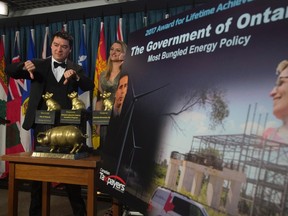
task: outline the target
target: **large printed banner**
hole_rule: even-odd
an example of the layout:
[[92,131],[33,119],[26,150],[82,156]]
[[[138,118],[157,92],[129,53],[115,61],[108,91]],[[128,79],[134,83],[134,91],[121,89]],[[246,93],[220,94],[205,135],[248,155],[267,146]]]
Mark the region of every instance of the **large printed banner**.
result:
[[287,214],[288,192],[287,172],[288,168],[288,131],[287,127],[288,101],[288,62],[282,62],[280,74],[276,75],[276,68],[282,60],[288,59],[288,2],[284,0],[236,0],[232,1],[215,1],[211,4],[175,16],[129,35],[129,51],[125,64],[127,73],[120,80],[119,85],[103,151],[103,162],[100,167],[98,179],[101,188],[113,194],[119,201],[147,215],[280,215]]

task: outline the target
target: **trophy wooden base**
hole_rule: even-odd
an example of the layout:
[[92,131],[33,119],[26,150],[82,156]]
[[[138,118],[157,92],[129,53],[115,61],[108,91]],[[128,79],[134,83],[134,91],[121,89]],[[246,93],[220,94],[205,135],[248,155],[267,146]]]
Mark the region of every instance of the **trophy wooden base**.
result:
[[33,157],[50,158],[68,159],[70,159],[75,160],[85,158],[89,156],[88,152],[83,152],[72,154],[57,153],[43,152],[33,152],[31,156]]

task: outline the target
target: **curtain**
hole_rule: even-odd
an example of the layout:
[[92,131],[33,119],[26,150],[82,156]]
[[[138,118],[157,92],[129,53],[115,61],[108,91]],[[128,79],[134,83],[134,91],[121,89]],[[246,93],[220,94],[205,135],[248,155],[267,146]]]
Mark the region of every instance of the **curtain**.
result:
[[[114,16],[97,17],[78,20],[70,20],[65,23],[61,22],[47,23],[45,24],[33,25],[34,21],[31,19],[31,25],[25,23],[25,26],[21,26],[6,28],[0,28],[0,34],[5,36],[5,54],[6,64],[10,64],[12,62],[15,36],[16,31],[19,31],[19,51],[20,59],[23,61],[27,60],[29,55],[29,38],[31,29],[34,29],[35,35],[34,41],[35,47],[35,58],[42,58],[42,50],[47,26],[49,28],[50,38],[57,31],[63,31],[63,25],[67,26],[67,30],[74,38],[74,42],[70,56],[71,60],[77,63],[79,55],[80,44],[82,24],[86,23],[86,43],[88,62],[88,76],[94,81],[96,58],[100,34],[100,27],[101,21],[104,21],[106,53],[109,54],[109,50],[112,43],[116,40],[117,27],[120,15],[116,15]],[[167,12],[167,8],[163,8],[162,10],[146,11],[131,13],[122,15],[122,29],[124,42],[125,42],[129,45],[129,34],[146,26],[143,21],[146,16],[146,22],[148,26],[154,23],[164,19]],[[170,17],[190,9],[192,6],[185,6],[181,7],[169,9],[169,15]],[[4,164],[0,164],[0,179],[5,169]],[[7,151],[7,143],[2,143],[4,147]],[[16,141],[18,138],[19,137],[15,137]]]
[[[101,20],[103,19],[105,31],[107,54],[111,45],[116,39],[117,23],[120,15],[116,15],[114,16],[110,16],[90,18],[79,20],[71,20],[66,22],[67,26],[67,30],[74,38],[74,42],[71,54],[70,59],[76,62],[79,54],[79,49],[81,30],[82,24],[86,23],[87,36],[86,47],[87,45],[89,75],[92,80],[94,76],[95,63],[99,39],[100,25]],[[27,60],[29,37],[30,31],[33,27],[35,30],[35,41],[36,57],[41,58],[43,44],[45,33],[45,26],[49,27],[50,36],[57,31],[61,31],[65,23],[60,22],[46,24],[25,26],[6,28],[0,28],[0,33],[6,35],[5,48],[5,55],[7,64],[11,63],[13,46],[14,44],[15,33],[18,29],[20,32],[20,56],[22,60]],[[147,24],[150,25],[164,19],[165,15],[167,12],[167,8],[157,10],[137,12],[122,15],[123,33],[124,41],[129,45],[128,37],[130,33],[138,30],[144,27],[143,18],[145,15],[147,18]],[[193,6],[182,6],[175,8],[170,8],[169,13],[170,17],[176,15],[189,9]],[[33,23],[32,19],[31,23]]]

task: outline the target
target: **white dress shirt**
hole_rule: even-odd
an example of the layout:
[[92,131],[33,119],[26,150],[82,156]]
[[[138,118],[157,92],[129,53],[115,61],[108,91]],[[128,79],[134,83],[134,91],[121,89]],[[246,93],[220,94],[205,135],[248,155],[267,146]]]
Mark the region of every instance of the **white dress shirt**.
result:
[[60,67],[59,65],[56,69],[54,66],[54,62],[61,63],[63,62],[60,62],[56,61],[52,56],[51,66],[53,73],[58,83],[60,81],[66,69],[67,68]]

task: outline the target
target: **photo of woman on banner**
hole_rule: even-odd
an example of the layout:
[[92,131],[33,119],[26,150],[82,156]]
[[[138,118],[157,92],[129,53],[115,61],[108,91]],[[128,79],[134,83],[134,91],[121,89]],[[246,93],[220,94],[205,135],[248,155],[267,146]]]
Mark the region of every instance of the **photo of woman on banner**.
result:
[[[279,150],[280,155],[276,157],[279,163],[283,163],[287,165],[288,163],[288,148],[285,147],[288,142],[288,60],[282,60],[278,65],[276,69],[277,80],[275,85],[271,91],[270,95],[273,101],[273,113],[276,118],[282,121],[281,126],[277,127],[271,127],[265,130],[263,135],[264,141],[264,146],[273,147],[271,148],[275,150]],[[269,142],[266,140],[273,141],[275,142]]]

